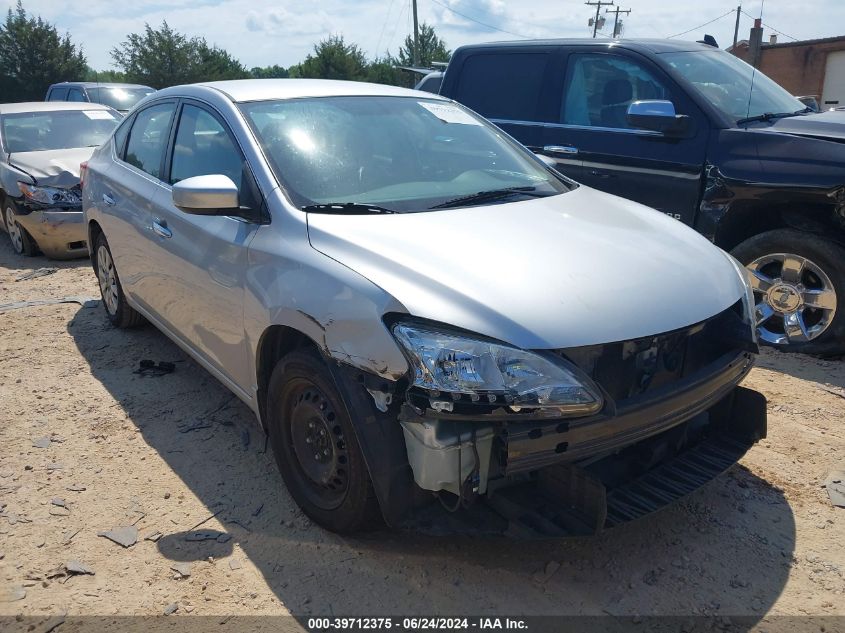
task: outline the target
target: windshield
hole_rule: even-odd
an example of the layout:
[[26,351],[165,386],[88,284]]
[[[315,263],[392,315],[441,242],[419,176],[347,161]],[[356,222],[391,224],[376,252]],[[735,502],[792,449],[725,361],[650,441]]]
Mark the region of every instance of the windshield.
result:
[[89,96],[94,101],[111,107],[117,110],[129,110],[137,103],[146,96],[155,92],[152,88],[133,88],[111,87],[110,88],[100,87],[101,88],[88,89]]
[[99,146],[106,140],[118,122],[117,114],[106,110],[66,110],[54,111],[8,114],[2,116],[2,133],[6,151],[10,153],[55,150]]
[[[299,207],[343,203],[378,205],[390,211],[422,211],[438,206],[470,206],[483,200],[457,200],[477,193],[508,190],[499,201],[558,194],[568,190],[570,185],[547,169],[526,151],[490,124],[458,105],[442,101],[403,97],[355,96],[311,98],[245,103],[241,106],[278,179],[285,187],[293,202]],[[489,195],[482,202],[493,203]]]
[[[714,106],[735,120],[767,114],[786,114],[804,110],[806,106],[765,75],[731,54],[724,51],[715,50],[704,52],[687,52],[665,53],[660,57],[684,77],[688,81]],[[753,91],[751,90],[752,82],[753,73]]]

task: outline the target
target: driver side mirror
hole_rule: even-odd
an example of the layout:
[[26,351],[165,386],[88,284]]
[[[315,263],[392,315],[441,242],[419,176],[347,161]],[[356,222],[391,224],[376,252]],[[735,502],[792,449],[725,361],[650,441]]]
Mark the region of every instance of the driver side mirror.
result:
[[172,198],[174,206],[186,213],[198,215],[227,215],[239,209],[239,194],[238,189],[234,182],[227,176],[219,174],[189,177],[174,184],[172,188]]
[[632,127],[660,132],[668,136],[683,136],[689,133],[691,120],[689,116],[676,114],[674,104],[667,100],[641,100],[632,102],[627,108],[627,121]]

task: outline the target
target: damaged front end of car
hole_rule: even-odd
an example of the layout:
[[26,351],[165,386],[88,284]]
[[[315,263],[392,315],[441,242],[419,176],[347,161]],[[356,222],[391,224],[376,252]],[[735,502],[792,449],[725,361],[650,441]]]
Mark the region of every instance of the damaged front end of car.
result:
[[754,443],[766,435],[766,399],[758,393],[738,386],[751,368],[757,348],[746,299],[706,320],[676,331],[624,341],[557,350],[527,351],[438,324],[397,316],[386,321],[412,367],[410,375],[395,383],[343,364],[334,365],[335,378],[357,423],[358,435],[387,524],[434,532],[500,533],[527,538],[595,533],[655,511],[696,490],[737,462]]

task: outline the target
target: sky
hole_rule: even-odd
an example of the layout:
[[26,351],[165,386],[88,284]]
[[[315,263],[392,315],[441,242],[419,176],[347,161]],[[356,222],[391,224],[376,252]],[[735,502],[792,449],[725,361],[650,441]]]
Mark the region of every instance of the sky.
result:
[[[157,27],[165,19],[173,28],[190,36],[200,36],[230,52],[247,67],[277,64],[286,67],[302,61],[320,39],[333,34],[343,35],[347,42],[355,43],[371,58],[389,51],[395,54],[407,34],[412,30],[410,0],[169,0],[85,0],[79,3],[54,0],[24,0],[24,9],[55,24],[60,32],[69,32],[76,43],[81,44],[91,66],[99,70],[113,68],[109,51],[130,33],[142,31],[146,22]],[[582,0],[418,0],[419,19],[433,25],[451,50],[468,43],[547,37],[590,37],[587,20],[595,14],[595,7],[586,6]],[[666,37],[678,35],[678,39],[699,39],[706,33],[712,34],[723,49],[732,43],[737,0],[632,0],[615,4],[633,12],[623,17],[625,37]],[[743,12],[758,18],[763,3],[764,42],[777,30],[779,41],[845,35],[845,0],[746,0],[742,4]],[[747,39],[753,19],[742,14],[738,39]],[[5,13],[17,0],[0,0],[0,9]],[[603,30],[610,36],[614,25],[610,14]]]

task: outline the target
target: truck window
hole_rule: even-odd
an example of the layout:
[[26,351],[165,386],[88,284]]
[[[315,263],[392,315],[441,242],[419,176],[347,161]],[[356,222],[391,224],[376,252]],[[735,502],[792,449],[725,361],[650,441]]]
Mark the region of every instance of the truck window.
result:
[[568,66],[568,78],[565,85],[560,123],[572,125],[624,129],[634,129],[627,121],[627,109],[632,101],[648,99],[670,99],[669,91],[650,72],[637,62],[620,56],[601,54],[576,54],[570,58]]
[[79,89],[75,88],[71,88],[69,92],[68,99],[66,100],[73,102],[85,102],[87,101],[83,92]]
[[470,56],[463,65],[455,99],[486,117],[493,119],[539,121],[538,108],[540,94],[547,65],[550,57],[549,53],[500,53],[498,54],[481,54]]
[[68,88],[64,87],[51,88],[47,101],[65,101],[67,96]]

